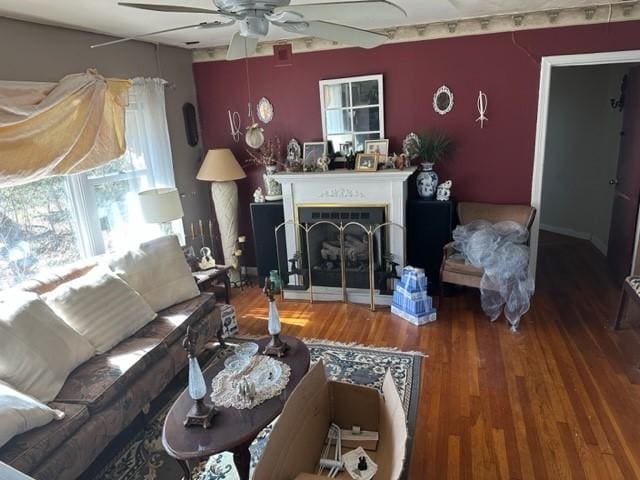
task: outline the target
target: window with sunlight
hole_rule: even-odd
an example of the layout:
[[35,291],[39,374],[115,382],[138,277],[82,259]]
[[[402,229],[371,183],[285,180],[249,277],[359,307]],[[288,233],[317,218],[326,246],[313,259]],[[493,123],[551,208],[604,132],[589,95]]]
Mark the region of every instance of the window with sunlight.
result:
[[[127,151],[123,156],[101,167],[82,174],[53,177],[23,185],[0,188],[0,289],[8,288],[32,276],[40,270],[65,264],[81,258],[132,246],[159,234],[159,227],[143,222],[137,193],[150,187],[175,186],[166,118],[164,114],[164,85],[160,79],[135,79],[130,92],[130,98],[126,113]],[[171,224],[173,232],[182,239],[183,235],[181,220]]]

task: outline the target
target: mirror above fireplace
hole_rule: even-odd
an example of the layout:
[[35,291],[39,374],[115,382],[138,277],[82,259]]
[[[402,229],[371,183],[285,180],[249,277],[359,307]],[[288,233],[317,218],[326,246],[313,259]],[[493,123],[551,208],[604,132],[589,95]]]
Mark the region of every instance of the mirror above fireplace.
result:
[[323,140],[332,141],[335,152],[363,151],[366,140],[384,138],[384,109],[383,78],[382,74],[325,80],[319,82],[323,132]]

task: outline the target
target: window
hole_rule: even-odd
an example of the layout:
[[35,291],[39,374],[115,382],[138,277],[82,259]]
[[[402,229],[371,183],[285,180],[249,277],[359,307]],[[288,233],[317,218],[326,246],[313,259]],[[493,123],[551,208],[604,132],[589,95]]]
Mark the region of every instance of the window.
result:
[[64,177],[54,177],[24,185],[0,189],[0,289],[7,288],[28,278],[40,269],[66,263],[80,258],[75,226],[67,186]]
[[364,150],[365,140],[384,138],[384,119],[383,84],[382,75],[373,75],[320,81],[320,94],[322,114],[323,134],[325,140],[332,141],[335,150],[344,152]]
[[[135,79],[126,112],[126,136],[128,148],[122,157],[86,173],[49,178],[20,186],[0,188],[0,289],[8,288],[32,276],[39,270],[68,263],[84,256],[90,256],[127,247],[161,234],[158,226],[144,223],[139,206],[138,192],[150,188],[174,185],[173,173],[166,117],[162,118],[164,111],[164,87],[159,79]],[[171,230],[183,239],[182,221],[172,222]]]

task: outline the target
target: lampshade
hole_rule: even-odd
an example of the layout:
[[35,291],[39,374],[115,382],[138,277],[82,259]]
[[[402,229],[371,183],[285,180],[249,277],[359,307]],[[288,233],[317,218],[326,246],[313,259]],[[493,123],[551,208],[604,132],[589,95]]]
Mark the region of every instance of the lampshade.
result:
[[208,151],[196,178],[200,180],[223,182],[236,180],[246,178],[246,174],[237,161],[230,149],[224,148],[214,149]]
[[144,220],[149,223],[163,223],[172,221],[180,218],[184,215],[178,191],[174,188],[157,188],[140,192],[139,196],[142,213]]

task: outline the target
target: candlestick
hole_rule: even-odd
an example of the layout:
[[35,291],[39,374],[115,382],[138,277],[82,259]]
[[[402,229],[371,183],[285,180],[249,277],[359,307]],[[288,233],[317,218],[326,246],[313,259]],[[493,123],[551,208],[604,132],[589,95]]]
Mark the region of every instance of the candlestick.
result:
[[210,218],[208,223],[210,239],[211,247],[212,251],[214,250],[213,231],[213,223],[211,219]]
[[195,239],[195,234],[194,225],[192,221],[190,224],[191,241],[193,242]]
[[199,224],[199,231],[201,239],[202,247],[204,247],[205,246],[204,237],[203,223],[201,219],[198,220]]

